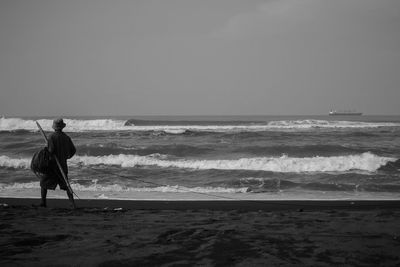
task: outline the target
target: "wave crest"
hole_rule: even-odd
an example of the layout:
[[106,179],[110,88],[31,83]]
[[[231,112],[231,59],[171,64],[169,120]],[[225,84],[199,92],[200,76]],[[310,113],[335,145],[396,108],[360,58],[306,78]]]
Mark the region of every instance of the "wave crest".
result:
[[386,126],[387,127],[391,127],[400,126],[400,123],[380,122],[372,122],[350,121],[339,121],[319,120],[310,119],[306,120],[293,120],[271,121],[267,125],[271,127],[292,128],[371,128],[382,127]]
[[[198,132],[249,132],[266,131],[289,130],[304,130],[316,128],[366,128],[389,127],[399,127],[400,123],[380,122],[337,121],[319,120],[294,120],[272,121],[263,123],[245,122],[239,122],[233,121],[232,124],[222,123],[218,124],[212,123],[208,125],[204,124],[196,124],[196,121],[189,122],[185,121],[183,125],[170,124],[160,123],[158,125],[148,124],[149,123],[136,125],[132,123],[128,123],[129,121],[109,119],[90,119],[86,120],[74,119],[65,119],[66,125],[65,131],[70,132],[97,131],[122,131],[126,130],[137,131],[151,131],[164,132],[170,134],[184,134],[191,131]],[[27,120],[19,118],[6,118],[2,117],[0,120],[0,131],[16,131],[20,130],[37,131],[35,120]],[[44,130],[51,131],[52,120],[48,119],[40,119],[39,122]]]
[[[88,185],[82,185],[78,183],[71,182],[71,186],[74,190],[84,192],[150,192],[175,193],[199,193],[203,194],[212,193],[247,193],[248,188],[244,187],[240,188],[218,187],[189,187],[174,185],[167,185],[155,187],[128,187],[117,184],[103,185],[97,184],[96,182]],[[25,183],[18,183],[8,184],[0,183],[0,189],[4,190],[27,189],[36,189],[40,188],[40,182],[27,182]]]
[[0,158],[0,167],[7,168],[18,168],[29,169],[30,167],[30,165],[31,159],[25,158],[11,158],[7,156],[1,155]]
[[[94,131],[109,130],[125,130],[127,127],[124,126],[125,121],[121,120],[103,119],[88,120],[68,119],[63,119],[67,126],[64,130],[68,132]],[[19,118],[6,118],[2,117],[4,118],[0,118],[0,131],[16,131],[20,130],[37,131],[38,129],[35,120],[26,120]],[[37,120],[45,131],[52,131],[52,126],[53,120],[47,119],[41,119]]]
[[[164,168],[172,168],[195,169],[204,170],[208,169],[231,170],[256,170],[285,173],[327,172],[338,172],[361,171],[373,172],[390,162],[396,161],[396,158],[382,157],[378,156],[369,152],[360,154],[343,156],[321,157],[307,157],[303,158],[283,156],[279,157],[267,157],[245,158],[230,160],[223,159],[219,160],[169,160],[166,155],[155,154],[146,156],[130,155],[122,154],[118,155],[96,156],[76,156],[68,161],[73,165],[77,166],[106,165],[115,165],[127,168],[141,166],[154,166]],[[30,165],[30,159],[16,159],[5,156],[0,156],[0,167],[22,168],[29,169]]]
[[71,161],[77,164],[90,165],[118,165],[122,167],[150,166],[152,165],[165,168],[172,167],[190,169],[209,169],[232,170],[257,170],[286,173],[291,172],[297,173],[310,172],[346,172],[355,170],[372,172],[385,165],[387,162],[397,160],[393,158],[383,157],[367,152],[362,154],[344,156],[324,157],[318,157],[294,158],[286,156],[276,157],[243,158],[235,160],[165,160],[153,157],[146,156],[128,155],[123,154],[93,157],[89,156],[80,156],[76,157]]

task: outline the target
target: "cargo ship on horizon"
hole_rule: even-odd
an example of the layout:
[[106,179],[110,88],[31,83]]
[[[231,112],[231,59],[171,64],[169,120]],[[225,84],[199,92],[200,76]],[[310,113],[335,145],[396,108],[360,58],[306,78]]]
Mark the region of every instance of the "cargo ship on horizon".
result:
[[353,111],[343,111],[331,110],[329,113],[330,116],[360,116],[364,113]]

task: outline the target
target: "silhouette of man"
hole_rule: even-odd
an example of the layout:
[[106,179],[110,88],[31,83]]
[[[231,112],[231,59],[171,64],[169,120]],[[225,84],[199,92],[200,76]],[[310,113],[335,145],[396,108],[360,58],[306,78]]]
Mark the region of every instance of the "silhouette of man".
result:
[[68,180],[68,171],[67,160],[73,157],[76,152],[76,149],[70,137],[63,132],[62,130],[66,125],[61,117],[53,121],[52,127],[55,131],[49,135],[48,140],[48,149],[51,155],[50,166],[50,173],[44,176],[40,183],[41,187],[41,202],[40,206],[45,207],[47,206],[46,200],[47,194],[47,190],[54,190],[59,184],[60,189],[66,191],[69,199],[71,200],[73,208],[75,208],[73,193],[69,190],[67,185],[58,167],[56,162],[55,157],[56,156]]

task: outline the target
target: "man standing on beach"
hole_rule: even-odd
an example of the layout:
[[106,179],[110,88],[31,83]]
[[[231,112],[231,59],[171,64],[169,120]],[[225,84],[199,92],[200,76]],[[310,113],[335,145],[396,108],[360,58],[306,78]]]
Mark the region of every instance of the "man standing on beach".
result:
[[56,156],[67,178],[68,171],[67,160],[73,157],[76,152],[76,149],[70,137],[63,132],[62,130],[66,125],[61,117],[53,121],[52,127],[54,130],[54,132],[48,136],[48,149],[51,155],[50,166],[50,173],[42,177],[40,184],[41,186],[41,202],[40,206],[46,207],[47,190],[54,190],[58,184],[62,190],[66,190],[68,197],[71,201],[74,208],[75,208],[75,205],[73,197],[73,193],[69,190],[67,185],[63,178],[62,174],[58,167],[54,156]]

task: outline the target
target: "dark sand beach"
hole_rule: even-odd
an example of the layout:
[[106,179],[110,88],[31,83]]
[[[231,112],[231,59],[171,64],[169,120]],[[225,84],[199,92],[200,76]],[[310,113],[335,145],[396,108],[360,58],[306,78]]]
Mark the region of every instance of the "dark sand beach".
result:
[[2,198],[0,210],[0,265],[5,266],[339,266],[398,266],[400,262],[400,206],[398,201],[233,201],[122,201],[100,200],[78,200],[78,210],[69,209],[67,200],[49,199],[48,208],[40,208],[34,205],[38,203],[38,199],[12,199]]

